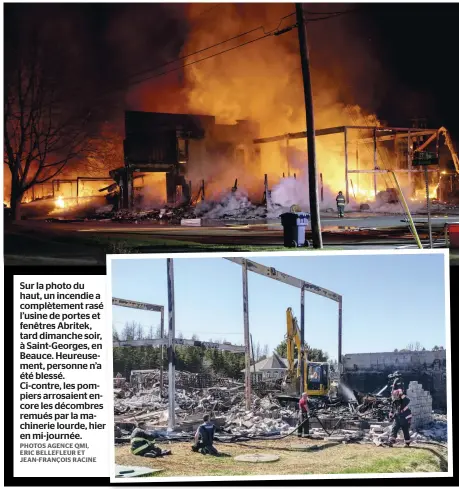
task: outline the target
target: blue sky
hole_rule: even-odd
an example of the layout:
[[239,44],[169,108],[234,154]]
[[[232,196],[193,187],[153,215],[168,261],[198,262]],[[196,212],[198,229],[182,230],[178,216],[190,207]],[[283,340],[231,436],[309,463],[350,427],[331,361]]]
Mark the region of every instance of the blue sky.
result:
[[[418,342],[428,350],[436,345],[445,347],[445,309],[444,256],[434,254],[352,255],[324,255],[318,256],[279,256],[249,257],[250,259],[339,293],[343,296],[343,353],[380,352],[404,348],[409,344]],[[174,258],[176,317],[176,330],[189,339],[195,333],[201,340],[220,339],[243,345],[242,271],[240,266],[221,258]],[[268,344],[270,352],[283,340],[286,332],[286,309],[291,306],[295,315],[300,317],[300,293],[298,289],[249,272],[249,309],[250,329],[254,343]],[[167,319],[167,288],[166,259],[112,259],[112,294],[116,297],[164,305]],[[333,359],[337,357],[337,338],[338,308],[337,303],[310,293],[305,294],[305,339],[312,347],[324,349]],[[161,322],[159,313],[141,311],[113,306],[113,325],[119,332],[127,321],[139,321],[147,330],[152,324],[155,328]]]

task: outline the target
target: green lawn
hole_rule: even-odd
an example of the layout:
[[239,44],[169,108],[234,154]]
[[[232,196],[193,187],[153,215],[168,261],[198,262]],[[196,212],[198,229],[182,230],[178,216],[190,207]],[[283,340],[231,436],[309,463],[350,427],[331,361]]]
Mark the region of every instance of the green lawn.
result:
[[[216,444],[217,449],[230,456],[218,458],[193,453],[188,443],[157,443],[162,448],[171,449],[172,455],[157,459],[147,459],[131,455],[129,446],[116,447],[116,464],[164,469],[154,477],[189,476],[206,476],[284,475],[330,474],[397,473],[433,472],[447,472],[446,450],[436,446],[416,446],[406,449],[401,447],[385,448],[367,444],[345,444],[334,442],[304,440],[300,443],[313,449],[306,451],[301,451],[291,448],[297,441],[290,437],[284,440],[251,442],[235,444]],[[237,455],[251,453],[267,453],[279,455],[280,460],[269,463],[250,463],[238,462],[233,458]]]

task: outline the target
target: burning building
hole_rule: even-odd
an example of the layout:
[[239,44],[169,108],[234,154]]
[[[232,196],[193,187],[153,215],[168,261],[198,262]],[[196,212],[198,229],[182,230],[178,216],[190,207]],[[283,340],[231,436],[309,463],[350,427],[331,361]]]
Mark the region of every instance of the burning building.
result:
[[[104,198],[104,192],[111,194],[119,207],[161,207],[166,203],[195,202],[201,199],[223,201],[237,178],[247,200],[258,204],[266,193],[265,174],[274,203],[285,208],[295,203],[308,210],[304,97],[297,38],[291,4],[231,4],[227,3],[204,14],[199,3],[177,7],[161,4],[106,13],[109,33],[100,28],[102,51],[96,59],[105,59],[108,51],[116,63],[93,63],[107,79],[123,75],[130,80],[121,106],[130,109],[125,114],[125,134],[110,145],[103,158],[97,150],[96,159],[104,171],[93,175],[86,170],[58,175],[62,178],[54,185],[45,184],[30,190],[24,201],[35,200],[45,193],[55,199],[83,201],[76,184],[62,181],[86,175],[110,180],[90,183],[95,187],[93,194]],[[412,142],[422,145],[437,131],[425,129],[425,121],[414,121],[412,128],[389,128],[378,120],[386,92],[392,92],[386,83],[387,66],[379,62],[380,56],[367,42],[367,23],[352,15],[334,16],[334,7],[322,4],[308,14],[322,21],[323,9],[330,10],[325,29],[322,22],[311,22],[307,29],[311,39],[311,71],[317,132],[316,147],[321,205],[323,209],[334,207],[336,192],[345,192],[349,206],[370,203],[371,210],[377,210],[396,200],[389,170],[395,170],[406,197],[412,198],[413,205],[425,203],[425,185],[421,169],[413,168]],[[430,195],[446,201],[459,189],[459,164],[456,156],[450,157],[440,149],[440,165],[429,170]],[[383,117],[402,120],[418,108],[402,108],[398,100],[403,98],[397,84],[394,110]],[[151,67],[179,63],[176,67],[157,74]],[[118,113],[112,118],[104,113],[104,118],[115,119],[121,134],[122,116]],[[158,30],[157,18],[166,19],[164,31]],[[90,78],[91,70],[86,67],[80,81]],[[279,27],[288,29],[280,36],[274,33]],[[437,141],[435,137],[429,144],[435,148]],[[100,87],[100,77],[95,76],[96,85]],[[139,78],[131,73],[149,74]],[[254,18],[261,25],[254,29]],[[76,35],[70,40],[78,45]],[[151,32],[156,36],[152,45]],[[82,34],[85,29],[73,29]],[[82,47],[77,52],[89,52]]]
[[[363,125],[346,125],[315,130],[315,135],[318,139],[319,169],[325,167],[327,160],[332,159],[335,165],[333,174],[328,180],[320,172],[320,200],[324,203],[324,190],[328,188],[335,192],[342,189],[345,193],[347,203],[354,202],[374,202],[378,205],[397,202],[396,183],[388,172],[394,173],[404,189],[407,197],[413,201],[425,199],[425,185],[419,155],[424,154],[432,155],[434,160],[428,170],[429,198],[450,199],[455,190],[454,181],[459,172],[459,159],[448,132],[445,128],[433,129],[418,127],[407,128]],[[308,138],[308,133],[303,131],[254,140],[256,144],[277,143],[287,147],[298,140]],[[443,151],[439,159],[439,149],[443,142],[448,152]]]
[[[119,187],[121,208],[142,207],[146,204],[170,204],[193,203],[204,198],[207,189],[217,187],[220,193],[228,187],[229,175],[237,181],[238,176],[244,181],[256,178],[262,184],[265,156],[272,166],[272,155],[262,151],[262,146],[269,146],[278,157],[275,173],[271,172],[271,182],[274,187],[274,202],[282,206],[289,204],[282,196],[283,188],[291,175],[290,168],[304,167],[300,177],[305,178],[307,159],[298,142],[308,136],[306,132],[291,133],[265,138],[258,138],[259,128],[255,122],[238,120],[235,124],[218,124],[214,116],[127,111],[125,117],[124,166],[111,172]],[[388,171],[394,172],[409,200],[422,202],[425,196],[423,169],[415,165],[417,153],[428,150],[438,157],[440,145],[443,141],[453,159],[452,174],[459,173],[459,165],[456,154],[446,129],[408,128],[373,126],[347,125],[316,130],[320,168],[325,169],[320,174],[320,201],[327,206],[338,190],[343,188],[348,203],[360,204],[371,202],[377,207],[398,202],[396,185]],[[430,197],[445,200],[451,197],[445,188],[453,184],[446,179],[448,163],[443,152],[438,165],[428,168]],[[257,187],[252,184],[250,198],[257,200]],[[332,159],[335,171],[327,173],[327,162]],[[302,182],[289,181],[292,186],[303,186]],[[308,203],[303,196],[302,206],[307,207]]]
[[196,197],[204,198],[206,186],[207,168],[212,165],[213,160],[224,160],[227,167],[247,168],[256,166],[259,156],[258,150],[252,141],[258,136],[258,126],[250,121],[239,121],[235,124],[217,124],[214,116],[127,111],[125,117],[124,166],[110,172],[119,187],[121,208],[131,208],[152,196],[157,203],[167,202],[168,204],[189,203],[193,200],[193,183],[192,176],[196,177],[197,190]]

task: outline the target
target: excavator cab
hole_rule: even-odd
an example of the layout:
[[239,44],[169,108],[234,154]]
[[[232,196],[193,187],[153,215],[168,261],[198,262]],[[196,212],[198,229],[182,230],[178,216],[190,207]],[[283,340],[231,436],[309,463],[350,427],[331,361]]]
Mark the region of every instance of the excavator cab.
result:
[[329,364],[321,362],[307,362],[307,388],[306,390],[309,396],[313,397],[318,396],[325,396],[329,394],[330,385]]

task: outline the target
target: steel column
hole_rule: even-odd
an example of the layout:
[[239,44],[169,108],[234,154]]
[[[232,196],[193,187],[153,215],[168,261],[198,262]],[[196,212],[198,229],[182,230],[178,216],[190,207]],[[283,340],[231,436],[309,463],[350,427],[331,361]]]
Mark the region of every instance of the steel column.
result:
[[[164,344],[161,344],[160,367],[160,398],[163,398],[164,390]],[[161,312],[161,316],[160,331],[161,339],[164,339],[164,308],[162,308]]]
[[344,131],[344,142],[345,162],[345,184],[346,202],[349,203],[349,189],[348,168],[348,140],[347,129],[345,126]]
[[286,151],[287,169],[287,175],[289,179],[290,177],[290,170],[289,153],[289,139],[287,136],[286,141]]
[[305,350],[305,308],[304,310],[305,293],[304,286],[301,289],[301,300],[300,332],[300,336],[301,346],[299,354],[300,362],[300,394],[305,391],[305,363],[307,359],[307,353]]
[[174,280],[173,259],[169,258],[167,260],[167,272],[168,294],[168,367],[169,365],[168,375],[168,430],[173,431],[175,424],[175,354],[173,341],[175,337],[175,312],[174,289]]
[[250,347],[249,317],[248,288],[248,277],[247,260],[243,259],[242,268],[243,301],[244,336],[245,352],[245,388],[246,408],[248,411],[251,407],[251,382]]
[[[359,144],[357,139],[356,144],[356,168],[358,172],[359,170]],[[360,191],[360,183],[359,174],[357,177],[357,183],[358,191]]]
[[[373,137],[374,149],[373,147],[374,170],[377,170],[377,144],[376,133],[376,129],[374,129],[373,132]],[[377,176],[375,172],[373,177],[374,181],[374,192],[376,198],[377,192]]]
[[341,375],[343,371],[342,358],[342,297],[340,297],[338,304],[339,309],[338,326],[338,364],[339,372]]
[[408,176],[409,188],[410,196],[411,198],[414,194],[414,189],[412,183],[412,177],[411,173],[412,167],[411,153],[410,150],[411,140],[410,131],[408,131],[407,142],[407,160]]
[[428,220],[429,245],[430,249],[434,248],[433,247],[432,229],[431,222],[430,200],[429,189],[429,183],[427,167],[425,165],[424,168],[424,176],[425,180],[426,196],[426,201]]

